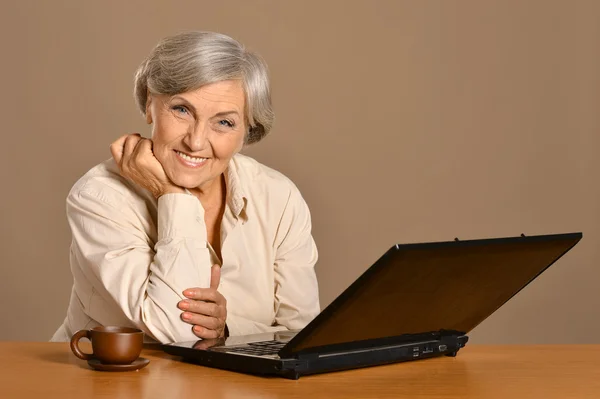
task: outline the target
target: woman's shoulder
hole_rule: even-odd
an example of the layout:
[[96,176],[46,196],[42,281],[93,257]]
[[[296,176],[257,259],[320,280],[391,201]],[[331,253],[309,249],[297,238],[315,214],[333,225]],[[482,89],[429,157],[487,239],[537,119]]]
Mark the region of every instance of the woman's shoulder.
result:
[[241,183],[252,191],[252,188],[257,189],[271,191],[296,191],[298,190],[294,182],[288,177],[281,172],[261,163],[255,159],[249,156],[241,154],[237,154],[233,159],[237,175]]
[[139,201],[143,202],[152,199],[152,195],[148,192],[133,184],[120,175],[119,169],[112,157],[96,165],[87,171],[84,175],[80,177],[72,187],[68,195],[68,200],[76,200],[82,196],[104,202],[114,206],[120,207],[126,204],[131,204]]
[[245,195],[259,201],[253,201],[256,207],[267,206],[269,214],[278,214],[278,209],[282,214],[286,212],[308,214],[308,206],[303,196],[295,182],[283,173],[265,165],[254,159],[248,156],[239,154],[234,157],[234,161],[237,177]]

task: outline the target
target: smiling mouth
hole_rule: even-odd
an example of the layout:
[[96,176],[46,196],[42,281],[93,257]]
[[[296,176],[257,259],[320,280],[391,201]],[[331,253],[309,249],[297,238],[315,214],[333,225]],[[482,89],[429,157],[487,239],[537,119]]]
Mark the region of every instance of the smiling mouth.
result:
[[209,158],[193,157],[188,155],[182,152],[175,150],[174,150],[178,157],[187,163],[195,165],[200,165],[204,163]]

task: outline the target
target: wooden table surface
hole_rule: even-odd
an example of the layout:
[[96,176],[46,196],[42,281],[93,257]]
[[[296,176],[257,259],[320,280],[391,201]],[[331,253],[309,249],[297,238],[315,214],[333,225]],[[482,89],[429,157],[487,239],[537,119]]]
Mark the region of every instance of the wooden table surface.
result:
[[[487,346],[467,345],[456,358],[445,357],[377,367],[303,377],[297,381],[246,375],[184,363],[156,349],[146,349],[142,355],[152,361],[144,370],[129,372],[101,372],[92,370],[86,363],[74,357],[66,343],[0,342],[0,398],[123,398],[190,398],[194,397],[211,399],[226,398],[374,398],[537,398],[600,398],[600,345],[580,346]],[[90,349],[83,344],[84,351]]]

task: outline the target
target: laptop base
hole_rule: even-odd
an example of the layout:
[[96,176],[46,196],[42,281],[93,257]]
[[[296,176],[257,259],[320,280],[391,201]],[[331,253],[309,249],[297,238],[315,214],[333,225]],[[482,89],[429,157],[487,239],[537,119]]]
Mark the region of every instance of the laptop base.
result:
[[[184,362],[248,374],[281,377],[294,380],[307,375],[361,368],[425,359],[443,356],[456,356],[459,350],[466,345],[468,338],[465,334],[461,336],[451,336],[417,342],[407,342],[355,350],[313,354],[302,354],[293,358],[281,359],[276,355],[264,356],[241,354],[228,351],[228,345],[218,345],[204,349],[197,349],[203,341],[168,344],[162,346],[163,350],[169,354],[180,357]],[[244,347],[237,343],[229,346],[231,349]]]

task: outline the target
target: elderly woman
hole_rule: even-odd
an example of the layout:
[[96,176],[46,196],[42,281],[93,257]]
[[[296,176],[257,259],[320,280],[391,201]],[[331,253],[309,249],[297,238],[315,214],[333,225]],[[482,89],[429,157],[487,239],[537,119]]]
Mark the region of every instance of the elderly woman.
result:
[[271,129],[273,119],[267,70],[262,60],[226,35],[207,32],[190,32],[162,39],[135,74],[135,99],[148,124],[152,126],[152,140],[133,134],[121,137],[110,146],[112,158],[92,168],[74,185],[67,198],[67,214],[72,234],[70,261],[74,282],[66,319],[53,336],[52,341],[67,341],[76,330],[103,325],[140,327],[151,339],[164,343],[302,328],[319,313],[318,287],[314,269],[318,254],[311,233],[310,212],[298,189],[287,177],[238,152],[246,145],[260,141]]

